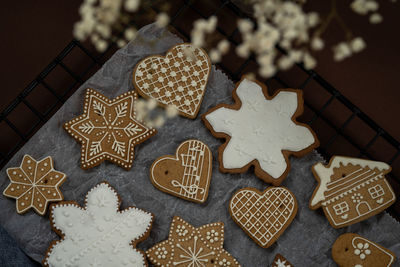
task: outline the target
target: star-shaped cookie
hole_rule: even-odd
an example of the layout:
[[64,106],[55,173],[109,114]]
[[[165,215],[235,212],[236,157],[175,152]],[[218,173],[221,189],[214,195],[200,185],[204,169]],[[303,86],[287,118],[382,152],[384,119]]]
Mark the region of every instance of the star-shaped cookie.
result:
[[233,267],[241,265],[227,252],[223,249],[224,235],[224,224],[220,222],[204,225],[198,228],[194,227],[176,215],[171,224],[168,240],[162,241],[146,251],[147,256],[151,262],[156,266],[190,266],[194,267],[219,266],[227,266]]
[[244,173],[251,165],[255,165],[255,173],[260,179],[278,186],[288,174],[290,166],[289,155],[302,156],[318,146],[319,142],[315,134],[308,125],[297,122],[296,118],[303,112],[303,100],[301,90],[285,89],[278,90],[271,98],[268,94],[266,86],[259,82],[242,78],[232,93],[235,101],[234,105],[220,104],[210,110],[201,117],[214,136],[227,139],[219,149],[220,171],[234,173]]
[[45,214],[49,202],[58,201],[63,200],[63,196],[59,188],[66,178],[64,173],[54,170],[52,158],[49,156],[39,161],[37,161],[28,155],[25,155],[19,168],[17,167],[8,168],[6,172],[11,182],[4,191],[3,194],[8,197],[16,199],[16,205],[17,213],[22,214],[32,208],[41,215]]
[[155,134],[157,130],[147,127],[136,119],[135,104],[137,96],[133,90],[123,94],[112,100],[97,92],[91,89],[87,89],[84,105],[84,110],[83,114],[64,124],[65,130],[78,141],[82,144],[81,153],[81,168],[88,169],[98,165],[105,160],[110,161],[128,170],[131,168],[134,157],[134,146],[146,140]]

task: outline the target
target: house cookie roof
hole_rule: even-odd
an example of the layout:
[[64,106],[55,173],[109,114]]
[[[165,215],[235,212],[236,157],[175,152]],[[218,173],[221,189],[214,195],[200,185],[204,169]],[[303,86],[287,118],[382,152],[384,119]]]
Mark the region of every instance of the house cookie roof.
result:
[[356,165],[363,167],[369,167],[371,170],[376,168],[380,171],[386,171],[388,172],[392,169],[389,165],[383,162],[374,161],[362,159],[354,158],[339,156],[333,156],[330,161],[328,165],[324,166],[321,162],[316,164],[312,167],[314,174],[318,176],[319,180],[319,184],[311,200],[310,205],[312,208],[324,201],[325,197],[324,193],[328,190],[328,183],[330,183],[334,168],[340,167],[340,163],[345,166],[349,164]]

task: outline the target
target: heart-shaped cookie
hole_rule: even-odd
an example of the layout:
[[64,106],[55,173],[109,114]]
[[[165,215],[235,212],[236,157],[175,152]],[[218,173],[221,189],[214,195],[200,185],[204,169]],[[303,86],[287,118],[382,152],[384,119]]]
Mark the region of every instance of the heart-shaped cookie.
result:
[[196,140],[188,140],[184,142],[177,148],[175,156],[163,156],[157,159],[152,165],[150,171],[150,178],[153,185],[162,191],[187,200],[195,202],[202,203],[207,199],[212,170],[212,155],[207,145],[200,141]]
[[235,193],[230,202],[229,209],[233,219],[254,241],[262,247],[266,248],[270,246],[274,243],[290,224],[294,218],[297,212],[297,202],[294,195],[286,187],[269,187],[261,193],[257,189],[251,188],[244,188]]
[[189,118],[195,118],[199,110],[205,91],[210,71],[211,65],[209,58],[205,51],[200,48],[196,48],[189,44],[184,43],[174,46],[167,52],[165,56],[156,55],[147,57],[138,63],[135,68],[133,74],[133,83],[140,95],[146,98],[153,98],[162,106],[172,105],[177,108],[180,114]]

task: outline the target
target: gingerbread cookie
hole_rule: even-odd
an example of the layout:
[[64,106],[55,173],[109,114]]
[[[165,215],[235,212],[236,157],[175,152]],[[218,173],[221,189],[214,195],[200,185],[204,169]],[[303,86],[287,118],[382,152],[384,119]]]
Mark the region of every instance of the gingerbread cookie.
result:
[[207,54],[203,49],[195,47],[187,43],[173,46],[164,56],[156,55],[147,57],[138,63],[133,72],[133,83],[140,95],[146,98],[153,98],[162,106],[172,105],[178,110],[181,115],[190,118],[195,118],[199,111],[206,88],[207,83],[211,68],[210,60]]
[[53,241],[49,248],[43,261],[43,266],[128,266],[147,266],[144,252],[136,249],[136,244],[141,241],[147,238],[150,233],[153,220],[153,214],[134,207],[130,207],[119,212],[121,201],[116,191],[108,183],[103,182],[91,189],[87,194],[85,201],[87,207],[81,208],[76,202],[70,201],[66,201],[51,205],[51,211],[50,218],[52,227],[55,232],[61,236],[61,240]]
[[64,173],[54,170],[53,164],[53,159],[49,156],[39,161],[37,161],[28,155],[24,155],[21,165],[17,167],[8,168],[6,172],[11,182],[4,191],[3,194],[8,197],[16,199],[16,207],[17,213],[22,214],[32,208],[40,215],[44,215],[46,211],[48,203],[51,202],[63,200],[63,196],[59,188],[66,178]]
[[287,175],[290,168],[289,155],[302,156],[318,146],[319,142],[314,133],[308,125],[300,123],[295,120],[303,111],[303,104],[302,91],[290,89],[278,90],[271,98],[267,92],[267,87],[262,83],[243,78],[237,84],[232,94],[235,101],[234,105],[220,104],[203,114],[202,118],[207,128],[209,128],[212,134],[218,138],[225,138],[226,142],[219,148],[219,156],[220,168],[221,172],[240,173],[247,171],[250,166],[254,165],[256,175],[263,180],[274,185],[279,185]]
[[339,266],[344,267],[387,267],[391,266],[395,259],[394,253],[387,249],[371,241],[364,238],[357,234],[351,233],[347,233],[340,236],[335,242],[332,247],[332,258]]
[[231,216],[236,223],[260,246],[266,248],[270,246],[282,235],[285,230],[291,223],[297,213],[297,202],[294,195],[286,187],[270,187],[261,192],[254,188],[244,188],[236,192],[230,200],[229,208]]
[[311,197],[309,205],[311,209],[317,209],[322,206],[323,210],[331,225],[335,228],[341,228],[359,222],[379,213],[394,203],[396,198],[394,192],[384,176],[391,171],[391,167],[386,163],[362,159],[339,156],[333,156],[328,165],[325,166],[321,163],[317,163],[312,167],[312,171],[319,184]]
[[150,178],[153,185],[162,191],[187,200],[202,203],[207,199],[212,170],[212,155],[207,145],[200,141],[196,140],[188,140],[179,145],[176,151],[176,156],[163,156],[157,159],[152,165],[150,171]]
[[276,255],[272,264],[271,267],[293,267],[293,265],[280,254],[276,254]]
[[81,168],[88,169],[98,165],[105,160],[110,161],[128,170],[131,168],[134,157],[134,146],[145,141],[156,133],[156,130],[148,127],[136,119],[135,104],[137,96],[133,90],[123,94],[112,100],[91,89],[87,89],[85,97],[84,110],[83,114],[64,124],[64,129],[82,145],[81,152]]
[[156,266],[179,266],[204,267],[209,266],[233,267],[241,265],[223,248],[224,238],[224,225],[222,222],[212,223],[196,228],[191,225],[179,217],[175,216],[172,221],[168,239],[157,244],[145,252],[147,256],[152,264]]

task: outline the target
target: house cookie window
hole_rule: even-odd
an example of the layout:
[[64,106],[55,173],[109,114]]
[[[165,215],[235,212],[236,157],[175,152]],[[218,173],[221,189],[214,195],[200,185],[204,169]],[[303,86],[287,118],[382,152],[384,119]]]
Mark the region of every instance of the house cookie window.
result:
[[377,184],[379,185],[376,185],[368,189],[369,193],[373,199],[375,199],[383,195],[384,195],[384,191],[381,185]]
[[349,207],[347,203],[348,202],[342,201],[344,202],[341,202],[333,206],[334,212],[335,210],[336,215],[340,215],[348,211],[349,211]]

